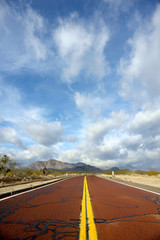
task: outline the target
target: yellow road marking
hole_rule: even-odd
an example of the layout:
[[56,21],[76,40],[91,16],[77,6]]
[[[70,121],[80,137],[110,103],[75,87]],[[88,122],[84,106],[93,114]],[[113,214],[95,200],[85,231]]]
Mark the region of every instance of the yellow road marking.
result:
[[82,202],[81,209],[80,224],[80,235],[79,240],[85,240],[87,239],[87,235],[86,220],[86,204],[85,189],[85,178],[84,180],[83,191]]
[[86,189],[87,205],[87,213],[88,217],[89,233],[89,240],[96,240],[98,239],[97,234],[96,227],[95,225],[93,212],[91,202],[88,188],[87,181],[86,179]]
[[96,228],[94,220],[94,217],[91,202],[88,188],[87,181],[86,177],[84,177],[83,193],[82,202],[82,206],[80,220],[80,233],[79,240],[88,240],[86,239],[93,240],[98,240]]

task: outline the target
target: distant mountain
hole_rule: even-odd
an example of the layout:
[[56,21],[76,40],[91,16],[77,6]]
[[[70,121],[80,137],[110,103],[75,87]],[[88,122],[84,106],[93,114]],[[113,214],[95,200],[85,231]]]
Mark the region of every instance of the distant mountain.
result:
[[81,165],[74,167],[71,169],[69,170],[72,172],[83,172],[98,173],[102,173],[104,172],[100,169],[96,167],[85,164],[84,164],[82,165]]
[[50,170],[64,170],[73,168],[74,167],[70,164],[63,162],[53,159],[49,159],[51,160],[43,161],[38,161],[34,162],[27,166],[27,168],[34,170],[40,170],[44,168],[45,167]]
[[133,170],[134,169],[138,169],[136,168],[130,164],[127,165],[123,166],[123,168]]
[[112,171],[116,172],[120,171],[120,168],[116,167],[111,167],[113,168],[109,168],[105,169],[105,172],[112,172]]
[[27,166],[27,168],[34,170],[40,170],[44,168],[45,167],[49,170],[56,170],[60,171],[81,172],[87,172],[96,173],[100,173],[104,172],[100,169],[90,165],[88,165],[84,163],[78,162],[79,163],[70,164],[60,161],[53,159],[49,159],[51,160],[43,161],[38,161],[34,162]]
[[108,170],[110,171],[112,171],[117,172],[121,170],[117,167],[113,167]]
[[87,164],[80,162],[79,162],[77,163],[73,163],[72,166],[83,166]]

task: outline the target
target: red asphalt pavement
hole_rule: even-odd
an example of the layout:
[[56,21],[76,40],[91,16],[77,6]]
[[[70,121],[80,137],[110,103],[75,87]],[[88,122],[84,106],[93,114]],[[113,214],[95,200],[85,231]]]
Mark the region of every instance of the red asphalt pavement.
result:
[[[80,213],[82,196],[83,184],[84,177],[77,177],[65,180],[40,189],[7,199],[0,202],[0,240],[40,240],[71,239],[78,240],[79,234]],[[88,176],[87,179],[96,225],[99,240],[155,240],[160,240],[160,197],[159,195],[140,190],[94,176]]]
[[130,187],[111,181],[93,176],[91,176],[87,179],[95,220],[96,218],[96,226],[99,240],[152,240],[160,240],[160,196],[155,194],[140,190]]
[[30,240],[37,239],[35,240],[68,239],[77,239],[79,232],[79,223],[81,203],[83,184],[83,177],[77,177],[70,179],[53,184],[49,186],[26,193],[0,202],[0,240],[7,240],[11,239],[22,240]]

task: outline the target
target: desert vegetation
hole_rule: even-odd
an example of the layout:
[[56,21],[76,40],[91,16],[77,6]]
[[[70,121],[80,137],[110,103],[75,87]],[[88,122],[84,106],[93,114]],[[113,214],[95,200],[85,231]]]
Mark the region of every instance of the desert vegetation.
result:
[[[119,171],[115,172],[114,173],[115,177],[117,175],[132,175],[132,176],[136,175],[151,176],[158,176],[160,173],[160,171],[156,170],[147,170],[149,171],[137,170],[135,171],[127,169],[120,169]],[[105,171],[104,174],[108,175],[112,175],[112,171]]]
[[131,184],[139,184],[139,186],[146,186],[155,187],[159,189],[160,187],[160,171],[156,170],[151,170],[145,171],[139,170],[133,171],[126,169],[121,169],[113,174],[111,171],[109,172],[106,171],[103,175],[103,176],[114,180],[121,181]]
[[[44,181],[51,180],[55,178],[60,178],[63,176],[70,175],[93,174],[90,172],[86,173],[80,172],[68,171],[50,170],[45,167],[40,170],[32,170],[28,168],[23,168],[19,165],[17,161],[13,159],[6,155],[2,155],[4,156],[0,156],[0,187],[11,185],[27,183],[37,181]],[[119,169],[119,170],[114,172],[113,174],[113,171],[105,171],[102,175],[106,177],[119,179],[127,181],[133,182],[137,181],[138,182],[150,183],[151,180],[153,182],[157,181],[156,185],[160,185],[160,171],[155,170],[151,170],[145,171],[139,170]]]
[[9,185],[25,183],[36,181],[47,180],[60,177],[65,174],[66,176],[66,173],[62,171],[57,171],[44,169],[38,170],[33,170],[25,168],[22,168],[19,163],[15,160],[6,155],[2,155],[4,156],[0,156],[0,187],[6,186]]

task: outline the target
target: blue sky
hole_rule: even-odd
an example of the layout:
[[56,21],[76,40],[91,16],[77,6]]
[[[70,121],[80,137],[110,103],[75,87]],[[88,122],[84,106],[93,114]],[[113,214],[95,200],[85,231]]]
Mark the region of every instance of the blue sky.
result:
[[120,0],[54,0],[34,0],[28,1],[22,0],[6,1],[0,1],[0,155],[7,154],[16,159],[24,166],[34,161],[53,158],[70,163],[81,162],[99,167],[111,167],[115,166],[122,167],[130,166],[143,169],[160,169],[160,51],[160,0],[130,0],[126,1]]

